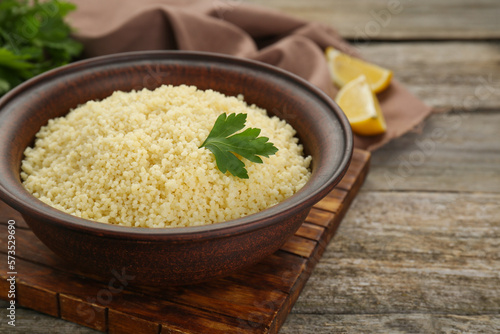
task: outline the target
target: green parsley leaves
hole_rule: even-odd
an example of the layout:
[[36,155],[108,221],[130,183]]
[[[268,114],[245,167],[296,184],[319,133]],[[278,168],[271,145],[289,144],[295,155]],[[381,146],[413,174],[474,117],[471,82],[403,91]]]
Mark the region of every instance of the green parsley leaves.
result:
[[259,128],[246,128],[243,132],[235,133],[244,128],[246,121],[247,114],[237,114],[233,113],[228,116],[223,112],[217,119],[211,131],[206,139],[199,148],[205,147],[213,153],[215,157],[218,169],[223,173],[227,171],[237,177],[245,179],[249,178],[245,165],[235,154],[247,159],[252,162],[259,163],[263,163],[262,159],[258,156],[268,157],[275,154],[278,150],[273,143],[267,141],[270,139],[266,137],[258,137],[261,131]]
[[64,21],[64,17],[71,11],[76,8],[73,4],[56,0],[41,1],[13,0],[1,0],[0,5],[0,96],[24,81],[45,71],[68,63],[82,51],[82,45],[70,37],[71,29]]

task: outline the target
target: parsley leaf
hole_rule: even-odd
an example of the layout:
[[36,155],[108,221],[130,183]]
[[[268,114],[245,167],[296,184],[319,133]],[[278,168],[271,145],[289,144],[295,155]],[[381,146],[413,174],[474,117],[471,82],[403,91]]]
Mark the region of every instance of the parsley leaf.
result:
[[271,155],[275,154],[278,150],[273,143],[267,141],[270,139],[266,137],[258,137],[261,131],[259,128],[248,128],[239,133],[234,133],[244,128],[246,121],[247,114],[237,114],[233,113],[228,116],[223,112],[217,119],[211,131],[206,139],[199,148],[205,147],[213,153],[215,157],[218,169],[223,173],[227,171],[237,177],[245,179],[249,178],[245,165],[235,154],[245,158],[251,162],[260,163],[264,163],[259,156],[269,157]]
[[68,63],[80,54],[82,50],[82,45],[71,37],[71,27],[64,21],[64,17],[71,11],[76,8],[72,3],[56,0],[39,1],[17,0],[0,0],[0,96],[24,81],[43,72]]

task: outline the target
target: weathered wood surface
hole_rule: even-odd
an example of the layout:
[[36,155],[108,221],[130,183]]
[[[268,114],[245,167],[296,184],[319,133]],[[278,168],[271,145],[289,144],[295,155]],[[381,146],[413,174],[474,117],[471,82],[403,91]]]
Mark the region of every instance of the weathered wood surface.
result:
[[293,334],[315,334],[319,333],[340,334],[348,333],[379,334],[395,334],[420,333],[424,334],[435,333],[496,333],[500,332],[500,316],[496,315],[491,315],[469,316],[438,314],[398,313],[400,314],[324,314],[298,315],[290,316],[288,323],[282,333]]
[[359,195],[342,224],[336,237],[320,261],[281,333],[498,333],[500,329],[500,218],[499,194],[480,193],[392,192],[365,191]]
[[[443,111],[453,110],[462,112],[485,111],[498,111],[500,107],[500,41],[491,41],[489,42],[426,42],[370,43],[356,45],[360,52],[366,59],[393,70],[395,77],[399,80],[414,94],[436,110]],[[497,28],[500,32],[500,22]]]
[[243,0],[247,2],[263,5],[307,20],[325,23],[333,26],[344,36],[355,41],[401,39],[446,39],[496,39],[500,38],[498,15],[500,11],[500,2],[493,0],[460,0],[446,1],[424,0],[417,1],[409,0],[309,0]]
[[364,314],[419,313],[466,315],[500,315],[500,271],[494,268],[500,268],[500,218],[499,194],[475,193],[448,193],[406,192],[402,195],[394,192],[376,192],[370,191],[359,194],[351,211],[347,215],[334,242],[327,249],[295,308],[298,313],[321,313],[348,314],[354,312]]
[[373,155],[370,175],[364,187],[364,191],[399,191],[452,192],[477,192],[500,193],[500,113],[476,113],[451,113],[434,115],[428,119],[423,128],[421,133],[412,133],[393,141],[379,150]]

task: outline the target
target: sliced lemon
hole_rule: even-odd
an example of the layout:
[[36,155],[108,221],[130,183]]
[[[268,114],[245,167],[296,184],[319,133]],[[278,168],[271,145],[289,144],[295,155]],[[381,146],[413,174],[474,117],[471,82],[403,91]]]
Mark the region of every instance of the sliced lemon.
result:
[[375,93],[379,93],[388,87],[393,75],[392,71],[367,62],[350,56],[337,50],[332,47],[328,47],[325,52],[333,82],[340,87],[342,87],[352,80],[356,78],[361,74],[365,75],[371,89]]
[[335,100],[346,115],[351,125],[352,131],[360,135],[369,136],[381,134],[386,131],[386,125],[377,97],[372,91],[364,75],[361,75],[343,86],[338,93]]

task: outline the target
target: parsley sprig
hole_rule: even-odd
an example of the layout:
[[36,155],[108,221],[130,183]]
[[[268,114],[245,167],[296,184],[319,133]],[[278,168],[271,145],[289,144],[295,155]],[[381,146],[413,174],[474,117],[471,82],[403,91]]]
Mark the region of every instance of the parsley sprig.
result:
[[273,143],[269,142],[267,137],[258,137],[261,131],[259,128],[248,128],[241,132],[236,133],[244,128],[247,116],[246,114],[237,114],[233,113],[228,116],[223,112],[217,119],[211,131],[206,139],[200,147],[201,148],[205,147],[214,154],[218,169],[223,173],[227,171],[237,177],[245,179],[249,178],[244,162],[235,155],[236,154],[252,162],[259,163],[263,163],[262,159],[258,156],[268,157],[275,154],[278,150]]
[[67,2],[56,0],[39,1],[17,0],[0,0],[0,96],[24,81],[43,72],[68,63],[78,56],[82,50],[82,45],[71,37],[71,28],[64,20],[67,14],[75,9],[75,5]]

